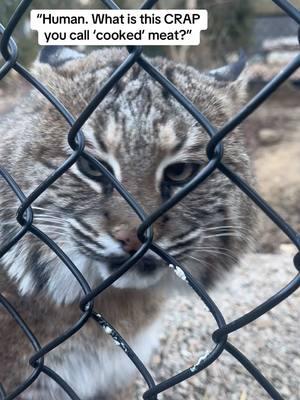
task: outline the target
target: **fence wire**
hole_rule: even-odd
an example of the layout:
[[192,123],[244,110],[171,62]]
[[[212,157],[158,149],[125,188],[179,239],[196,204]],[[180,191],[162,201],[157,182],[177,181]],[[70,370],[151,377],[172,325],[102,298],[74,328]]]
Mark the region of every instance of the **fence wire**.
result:
[[[20,20],[31,4],[32,0],[22,0],[5,28],[0,24],[1,43],[0,50],[5,61],[0,70],[0,81],[13,69],[22,76],[50,102],[66,120],[70,126],[68,142],[73,152],[60,167],[31,193],[26,197],[12,176],[1,166],[0,173],[6,185],[14,192],[20,203],[16,218],[20,226],[18,233],[0,251],[0,258],[9,250],[29,231],[47,245],[62,261],[75,277],[82,288],[83,296],[78,308],[78,321],[63,334],[42,347],[32,331],[12,304],[1,293],[0,303],[21,328],[35,352],[29,361],[33,373],[18,387],[12,393],[6,393],[4,388],[0,383],[0,400],[14,400],[31,385],[43,373],[58,384],[71,399],[79,400],[78,396],[72,389],[56,372],[45,365],[44,356],[67,340],[82,328],[91,318],[115,340],[143,377],[148,388],[143,395],[144,400],[155,400],[159,394],[205,369],[211,364],[225,351],[229,353],[243,365],[258,383],[262,386],[272,399],[283,400],[282,396],[276,389],[239,349],[233,346],[229,340],[230,334],[241,329],[275,307],[300,287],[300,235],[290,226],[246,183],[222,161],[223,151],[222,141],[228,135],[282,85],[300,66],[300,53],[228,122],[220,129],[216,129],[192,103],[164,76],[144,57],[142,47],[128,47],[128,56],[116,69],[97,94],[76,120],[50,91],[31,75],[18,61],[18,48],[13,38],[14,31]],[[154,222],[210,176],[215,170],[219,170],[244,192],[289,238],[299,251],[294,257],[295,277],[290,283],[269,299],[248,313],[227,324],[221,312],[199,281],[195,280],[185,267],[179,263],[153,241],[152,226]],[[142,68],[178,101],[206,131],[211,138],[207,148],[207,162],[195,178],[151,214],[146,214],[137,202],[103,165],[84,150],[85,138],[81,128],[104,98],[129,69],[136,63]],[[190,288],[195,291],[201,300],[208,308],[212,314],[218,327],[211,337],[215,344],[212,351],[192,366],[174,376],[168,378],[162,382],[156,383],[151,373],[117,331],[94,308],[93,300],[132,267],[150,248],[167,263],[174,266],[174,273],[180,268]],[[88,160],[109,179],[114,187],[136,213],[141,221],[138,231],[138,237],[142,244],[138,251],[127,260],[121,267],[98,286],[92,289],[84,277],[59,246],[33,224],[33,216],[32,203],[75,163],[80,156]],[[279,7],[300,26],[300,12],[288,0],[272,0]],[[140,9],[151,9],[160,0],[145,0]],[[113,0],[102,0],[103,5],[111,9],[119,9]]]

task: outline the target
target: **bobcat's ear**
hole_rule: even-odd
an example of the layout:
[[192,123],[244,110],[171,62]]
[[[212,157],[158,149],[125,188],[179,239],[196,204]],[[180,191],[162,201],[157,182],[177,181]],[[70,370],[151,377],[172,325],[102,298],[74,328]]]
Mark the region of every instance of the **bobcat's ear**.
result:
[[247,99],[248,86],[249,82],[249,74],[245,71],[246,61],[246,57],[244,52],[240,50],[239,58],[237,61],[223,67],[209,71],[206,75],[214,79],[215,83],[215,90],[218,91],[220,98],[224,99],[223,103],[227,111],[228,116],[232,116],[239,111]]
[[47,64],[53,67],[59,67],[63,65],[65,63],[72,60],[85,57],[85,55],[84,54],[70,48],[65,47],[61,46],[46,46],[41,50],[38,61],[43,64]]
[[217,81],[230,82],[236,81],[244,69],[245,68],[247,59],[244,51],[240,51],[239,55],[239,59],[235,62],[231,64],[210,71],[206,74],[208,75],[215,78]]

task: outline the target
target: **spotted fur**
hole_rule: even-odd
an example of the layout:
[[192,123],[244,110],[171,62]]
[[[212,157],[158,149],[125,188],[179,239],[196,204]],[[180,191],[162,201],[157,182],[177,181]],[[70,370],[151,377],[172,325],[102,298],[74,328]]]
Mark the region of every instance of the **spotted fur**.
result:
[[[203,166],[207,163],[206,148],[208,137],[205,131],[173,97],[136,64],[117,84],[98,107],[83,127],[86,139],[86,150],[108,165],[116,176],[147,212],[151,213],[177,191],[179,187],[162,187],[162,178],[167,167],[178,162],[192,162]],[[33,203],[34,224],[56,241],[80,270],[93,288],[112,273],[111,259],[125,259],[128,255],[113,235],[113,230],[120,225],[138,227],[140,220],[108,182],[99,183],[85,176],[77,163]],[[153,225],[156,242],[183,263],[197,279],[208,285],[237,262],[249,245],[254,218],[252,203],[221,172],[215,172],[208,179]],[[48,248],[29,233],[2,258],[2,268],[5,273],[0,289],[5,291],[9,284],[9,294],[16,302],[46,342],[51,338],[50,332],[60,334],[48,326],[56,322],[67,329],[66,315],[78,316],[77,304],[82,292],[80,287],[69,271]],[[13,176],[27,195],[62,163],[71,152],[67,142],[68,125],[60,114],[34,89],[1,121],[0,132],[2,140],[0,148],[1,162]],[[156,255],[151,254],[155,268],[149,272],[135,266],[110,289],[109,304],[100,296],[98,306],[104,308],[108,319],[117,324],[138,348],[143,333],[151,331],[159,312],[162,300],[168,292],[167,283],[172,272]],[[33,72],[76,117],[80,114],[114,71],[126,57],[126,51],[118,49],[102,49],[84,57],[69,56],[64,62],[45,63],[45,55],[35,64]],[[232,82],[210,74],[202,74],[192,68],[161,58],[155,58],[150,61],[193,102],[216,127],[222,126],[240,107],[245,97],[245,83],[242,78]],[[88,334],[81,333],[64,344],[61,351],[55,351],[46,358],[72,386],[74,373],[70,373],[80,359],[82,373],[92,377],[93,382],[84,382],[78,389],[83,400],[96,399],[109,392],[103,380],[122,381],[124,368],[113,368],[109,351],[114,353],[108,341],[94,326]],[[224,140],[224,162],[249,182],[251,179],[249,160],[244,148],[242,134],[235,131]],[[0,188],[1,216],[1,243],[8,242],[18,227],[14,217],[19,204],[10,189],[3,182]],[[4,369],[0,367],[0,380],[8,380],[11,385],[21,379],[21,372],[14,380],[5,373],[14,369],[13,364],[23,354],[24,338],[15,337],[20,345]],[[23,399],[42,398],[51,400],[56,393],[49,381],[44,379]],[[0,324],[1,338],[10,336],[9,325]],[[114,371],[113,375],[103,377],[102,371]],[[47,319],[38,312],[50,315]]]

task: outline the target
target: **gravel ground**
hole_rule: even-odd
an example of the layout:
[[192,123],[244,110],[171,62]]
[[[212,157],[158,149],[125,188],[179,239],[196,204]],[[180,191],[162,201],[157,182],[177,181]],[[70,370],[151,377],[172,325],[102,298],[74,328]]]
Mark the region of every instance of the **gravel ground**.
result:
[[[270,379],[285,399],[293,400],[300,399],[300,289],[291,297],[258,320],[230,336],[230,341],[252,360],[265,376]],[[210,337],[215,328],[214,320],[198,298],[193,296],[173,298],[167,306],[167,314],[164,319],[164,332],[161,337],[161,345],[153,357],[150,367],[157,383],[193,365],[212,345]],[[296,274],[292,261],[294,250],[289,248],[280,254],[274,255],[261,254],[247,256],[241,266],[230,275],[211,292],[212,297],[221,310],[227,322],[238,317],[254,308],[288,283]],[[271,398],[263,390],[234,358],[224,352],[214,364],[194,377],[161,394],[160,399],[169,400],[253,400],[266,400]],[[141,399],[145,386],[141,379],[137,381],[136,388],[136,399]]]

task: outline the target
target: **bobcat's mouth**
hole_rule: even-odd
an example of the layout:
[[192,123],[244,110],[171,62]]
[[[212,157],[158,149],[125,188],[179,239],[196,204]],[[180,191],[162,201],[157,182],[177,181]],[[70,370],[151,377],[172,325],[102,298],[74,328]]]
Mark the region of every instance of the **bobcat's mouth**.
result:
[[[148,275],[153,274],[158,268],[159,262],[160,261],[155,258],[154,257],[149,255],[145,255],[136,263],[130,269],[138,272],[143,275]],[[109,265],[109,267],[112,271],[117,269],[121,267],[128,258],[128,256],[126,257],[111,257],[108,259]]]

